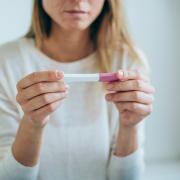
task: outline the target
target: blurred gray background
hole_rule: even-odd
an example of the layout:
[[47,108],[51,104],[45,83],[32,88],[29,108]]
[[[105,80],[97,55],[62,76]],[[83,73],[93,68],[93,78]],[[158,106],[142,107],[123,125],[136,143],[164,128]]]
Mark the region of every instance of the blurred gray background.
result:
[[[125,0],[125,6],[128,23],[131,32],[136,42],[137,46],[143,50],[148,58],[151,66],[152,74],[151,76],[153,84],[156,88],[156,97],[153,113],[146,123],[146,142],[145,147],[146,153],[147,169],[144,180],[180,180],[180,117],[179,113],[180,91],[180,31],[180,0],[138,0],[134,1],[130,0]],[[5,0],[7,1],[0,0],[0,44],[13,40],[25,34],[29,28],[31,11],[31,0]]]

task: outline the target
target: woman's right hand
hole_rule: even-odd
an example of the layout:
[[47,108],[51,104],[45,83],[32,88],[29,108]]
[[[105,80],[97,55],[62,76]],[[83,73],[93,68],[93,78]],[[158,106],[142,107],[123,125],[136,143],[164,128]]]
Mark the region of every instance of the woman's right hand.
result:
[[32,122],[33,126],[42,128],[43,127],[44,127],[47,122],[49,118],[49,115],[56,110],[59,105],[60,105],[64,98],[66,98],[68,93],[68,85],[66,85],[63,78],[64,76],[63,72],[61,72],[54,70],[56,71],[45,71],[35,72],[31,74],[28,75],[17,83],[17,87],[18,93],[16,97],[17,102],[19,103],[24,113],[24,118],[22,118]]

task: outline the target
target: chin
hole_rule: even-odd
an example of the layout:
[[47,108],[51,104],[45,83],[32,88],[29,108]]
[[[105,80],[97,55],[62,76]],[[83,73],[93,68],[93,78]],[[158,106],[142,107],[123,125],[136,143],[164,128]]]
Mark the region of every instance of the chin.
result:
[[88,23],[88,25],[84,23],[73,23],[69,24],[63,27],[67,30],[70,31],[74,30],[72,31],[83,31],[89,28],[90,25]]

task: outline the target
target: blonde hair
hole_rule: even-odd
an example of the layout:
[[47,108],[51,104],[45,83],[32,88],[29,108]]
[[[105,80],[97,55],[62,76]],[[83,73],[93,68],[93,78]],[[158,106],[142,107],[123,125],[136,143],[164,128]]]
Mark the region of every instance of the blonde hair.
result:
[[[123,55],[125,50],[125,46],[131,58],[135,60],[139,59],[138,55],[134,47],[134,45],[131,39],[126,26],[123,10],[122,0],[105,0],[104,6],[102,11],[99,16],[91,26],[91,37],[95,47],[97,51],[97,55],[99,60],[99,67],[100,71],[105,72],[110,72],[112,69],[112,62],[114,54],[117,50]],[[41,48],[41,46],[43,39],[49,36],[51,32],[51,19],[44,10],[42,4],[42,0],[35,0],[33,9],[33,13],[32,22],[30,30],[26,36],[27,37],[31,37],[35,38],[35,41],[38,48]]]

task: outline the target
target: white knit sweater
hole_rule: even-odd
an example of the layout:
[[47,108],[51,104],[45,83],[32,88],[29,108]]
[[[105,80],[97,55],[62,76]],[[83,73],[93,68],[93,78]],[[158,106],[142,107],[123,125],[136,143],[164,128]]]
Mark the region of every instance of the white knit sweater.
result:
[[[45,129],[39,164],[33,167],[26,167],[16,161],[11,152],[11,146],[14,140],[18,127],[23,115],[23,111],[16,101],[16,93],[17,95],[16,85],[18,81],[27,75],[35,71],[51,70],[56,69],[69,73],[98,73],[96,53],[75,62],[65,63],[54,61],[41,52],[35,47],[33,39],[28,39],[22,38],[4,45],[0,47],[0,180],[132,180],[139,179],[143,168],[143,124],[139,126],[139,147],[137,151],[126,157],[117,157],[113,155],[113,148],[115,145],[116,135],[119,118],[119,114],[114,104],[105,100],[105,93],[101,83],[71,83],[68,97],[64,102],[50,117],[50,121]],[[131,60],[126,52],[122,58],[117,54],[113,60],[113,65],[114,71],[121,69],[135,69],[140,68],[147,71],[148,65],[144,57],[140,54],[142,58],[142,64],[140,65]]]

